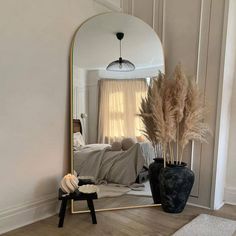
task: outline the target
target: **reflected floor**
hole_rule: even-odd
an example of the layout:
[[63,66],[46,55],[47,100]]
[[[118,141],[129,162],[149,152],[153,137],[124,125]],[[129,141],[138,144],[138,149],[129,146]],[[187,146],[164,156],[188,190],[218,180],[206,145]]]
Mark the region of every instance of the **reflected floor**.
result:
[[[117,197],[110,197],[94,200],[94,205],[96,210],[100,209],[115,208],[132,206],[149,205],[155,204],[153,202],[153,201],[152,197],[149,197],[125,194],[126,195],[124,195]],[[86,201],[75,201],[74,204],[74,211],[81,211],[88,210],[87,203]]]
[[[149,181],[143,183],[144,187],[142,191],[135,189],[137,190],[131,190],[118,196],[111,196],[107,197],[105,193],[105,197],[100,198],[96,200],[94,200],[94,205],[97,210],[99,209],[116,208],[134,206],[150,205],[154,204],[153,201],[151,193]],[[87,203],[86,201],[75,201],[74,204],[74,211],[81,211],[88,210]],[[100,186],[101,192],[105,190]],[[119,191],[119,187],[115,187],[118,189]],[[102,195],[104,194],[99,194]]]

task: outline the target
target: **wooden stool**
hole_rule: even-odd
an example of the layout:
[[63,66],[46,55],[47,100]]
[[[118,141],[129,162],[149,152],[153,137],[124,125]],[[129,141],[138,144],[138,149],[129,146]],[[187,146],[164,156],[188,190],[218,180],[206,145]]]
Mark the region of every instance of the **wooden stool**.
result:
[[97,224],[97,223],[94,206],[93,201],[93,199],[97,199],[97,193],[88,194],[84,194],[80,192],[77,190],[73,193],[69,194],[65,194],[60,188],[59,191],[59,195],[58,199],[62,201],[61,204],[59,215],[59,222],[58,227],[63,227],[67,203],[67,201],[73,199],[74,201],[87,200],[87,204],[92,218],[92,222],[93,224]]

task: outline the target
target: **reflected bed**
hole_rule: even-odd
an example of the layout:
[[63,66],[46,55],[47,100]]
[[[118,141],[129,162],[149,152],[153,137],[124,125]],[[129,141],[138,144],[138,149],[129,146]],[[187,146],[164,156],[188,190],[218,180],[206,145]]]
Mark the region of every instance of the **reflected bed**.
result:
[[143,169],[147,170],[150,163],[153,162],[154,152],[152,146],[148,143],[142,142],[144,143],[137,143],[127,150],[125,151],[111,151],[111,146],[108,144],[93,144],[81,146],[76,150],[74,150],[74,170],[81,176],[93,176],[96,184],[107,183],[119,184],[129,186],[136,182],[138,176],[143,170]]

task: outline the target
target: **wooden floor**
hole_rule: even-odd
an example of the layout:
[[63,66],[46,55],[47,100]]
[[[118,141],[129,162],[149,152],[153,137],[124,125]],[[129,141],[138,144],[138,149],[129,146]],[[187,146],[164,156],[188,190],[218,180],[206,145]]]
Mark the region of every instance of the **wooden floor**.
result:
[[199,214],[204,213],[236,220],[236,206],[226,205],[218,211],[212,211],[187,205],[183,213],[177,214],[171,214],[163,212],[160,207],[154,207],[137,209],[121,210],[106,212],[98,212],[97,215],[98,225],[92,225],[90,215],[86,213],[84,214],[74,214],[76,215],[67,214],[65,220],[64,228],[57,228],[58,217],[54,216],[38,222],[4,234],[2,236],[57,236],[94,236],[92,235],[101,236],[147,236],[170,235],[189,222]]

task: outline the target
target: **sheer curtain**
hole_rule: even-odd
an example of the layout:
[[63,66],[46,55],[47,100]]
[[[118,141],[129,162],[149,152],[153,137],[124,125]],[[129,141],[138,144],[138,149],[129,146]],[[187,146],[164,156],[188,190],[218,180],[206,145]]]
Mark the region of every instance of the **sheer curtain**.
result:
[[142,97],[145,97],[147,92],[147,84],[145,79],[131,79],[127,80],[109,79],[104,79],[99,81],[99,110],[98,133],[98,143],[111,143],[120,140],[124,137],[134,137],[141,136],[140,130],[144,128],[141,120],[138,115]]

